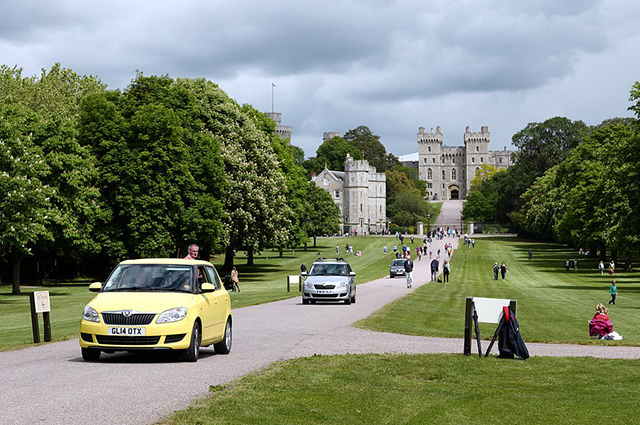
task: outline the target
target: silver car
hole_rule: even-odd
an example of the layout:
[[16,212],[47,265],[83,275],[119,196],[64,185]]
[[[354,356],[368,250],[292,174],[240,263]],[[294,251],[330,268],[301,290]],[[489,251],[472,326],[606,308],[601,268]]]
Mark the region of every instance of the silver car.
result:
[[302,272],[303,277],[306,277],[303,288],[302,301],[303,304],[315,303],[317,301],[343,301],[348,305],[356,302],[356,284],[355,279],[356,273],[352,271],[350,266],[344,259],[320,259],[313,263],[308,273]]
[[391,264],[390,267],[390,278],[394,278],[396,276],[405,275],[405,271],[404,266],[406,259],[394,259]]

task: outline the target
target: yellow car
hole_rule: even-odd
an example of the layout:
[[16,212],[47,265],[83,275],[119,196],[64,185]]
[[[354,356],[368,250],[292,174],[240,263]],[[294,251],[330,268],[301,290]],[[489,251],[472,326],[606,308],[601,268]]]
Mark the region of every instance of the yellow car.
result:
[[232,319],[229,294],[225,289],[213,265],[207,261],[172,259],[142,259],[124,261],[117,266],[103,285],[97,282],[90,285],[89,290],[100,293],[84,308],[81,321],[79,338],[83,359],[87,361],[97,361],[103,352],[146,350],[180,350],[184,360],[194,362],[198,360],[200,347],[213,344],[216,353],[227,354],[231,351],[232,335]]

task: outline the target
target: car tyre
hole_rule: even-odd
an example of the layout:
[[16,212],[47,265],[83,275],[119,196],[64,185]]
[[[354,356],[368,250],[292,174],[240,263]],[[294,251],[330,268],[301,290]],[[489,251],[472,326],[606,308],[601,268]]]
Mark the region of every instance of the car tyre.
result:
[[309,304],[309,300],[304,298],[302,298],[302,304],[306,305]]
[[199,352],[201,341],[200,327],[198,323],[199,322],[195,322],[192,331],[191,338],[191,342],[189,348],[182,353],[182,360],[189,362],[197,362],[199,356]]
[[317,301],[312,299],[308,301],[312,304],[315,304],[316,302]]
[[344,301],[346,305],[350,305],[352,302],[352,297],[350,296],[346,299],[344,300],[346,301]]
[[81,348],[82,356],[85,361],[98,361],[101,355],[101,350],[89,348]]
[[356,303],[356,295],[354,294],[351,299],[352,304],[353,303]]
[[390,274],[390,278],[394,278],[394,275],[392,274]]
[[232,323],[228,318],[225,327],[224,336],[223,340],[218,343],[214,344],[214,350],[216,354],[229,354],[231,350],[232,342]]

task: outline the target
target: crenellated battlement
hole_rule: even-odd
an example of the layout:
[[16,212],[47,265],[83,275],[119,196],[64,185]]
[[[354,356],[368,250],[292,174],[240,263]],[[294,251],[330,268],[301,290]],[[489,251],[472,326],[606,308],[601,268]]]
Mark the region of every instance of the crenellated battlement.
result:
[[464,143],[471,142],[483,142],[490,143],[490,133],[487,126],[482,126],[480,132],[471,132],[469,126],[467,126],[464,135]]
[[433,143],[442,143],[444,138],[444,137],[441,131],[441,127],[437,125],[435,132],[432,127],[430,133],[425,132],[425,127],[419,127],[417,135],[417,140],[418,144]]

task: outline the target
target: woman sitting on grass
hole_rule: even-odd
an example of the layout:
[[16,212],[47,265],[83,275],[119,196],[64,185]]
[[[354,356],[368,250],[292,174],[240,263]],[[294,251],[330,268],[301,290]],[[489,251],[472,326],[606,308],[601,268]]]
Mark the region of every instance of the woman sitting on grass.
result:
[[593,318],[589,322],[589,331],[591,338],[601,338],[608,334],[612,332],[613,326],[609,318],[608,313],[608,309],[602,304],[600,303],[596,305],[596,312]]

